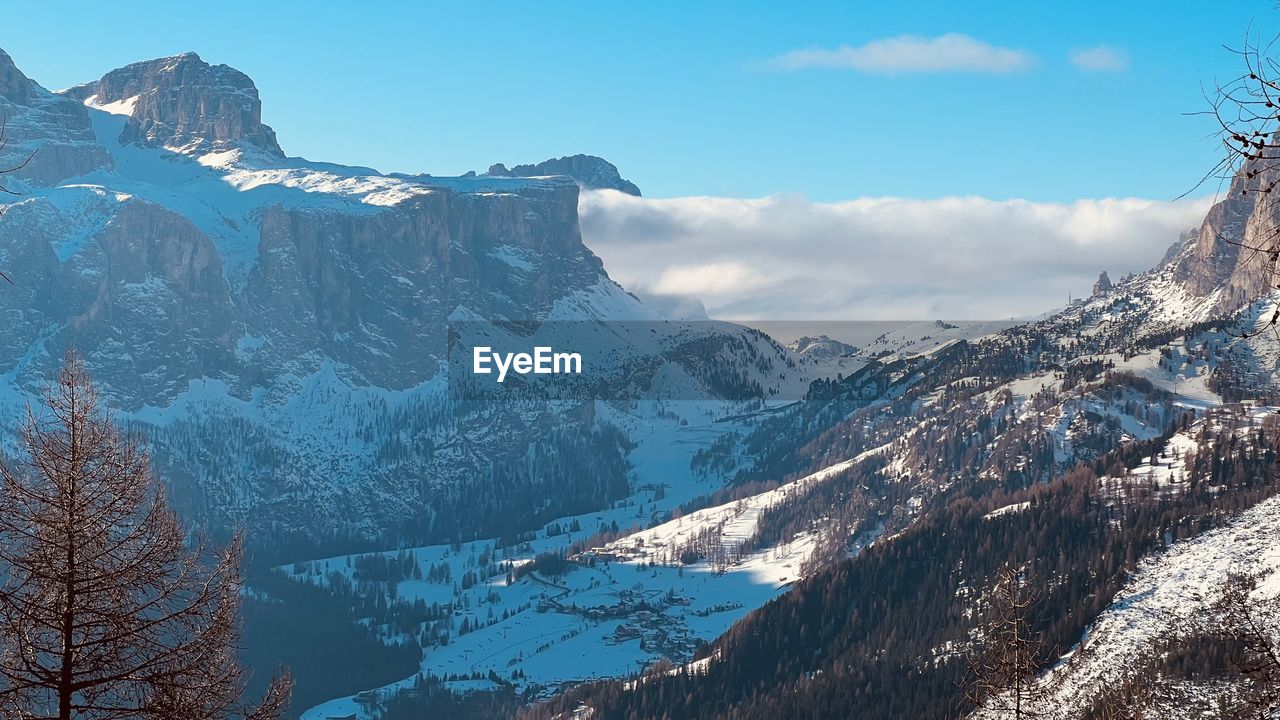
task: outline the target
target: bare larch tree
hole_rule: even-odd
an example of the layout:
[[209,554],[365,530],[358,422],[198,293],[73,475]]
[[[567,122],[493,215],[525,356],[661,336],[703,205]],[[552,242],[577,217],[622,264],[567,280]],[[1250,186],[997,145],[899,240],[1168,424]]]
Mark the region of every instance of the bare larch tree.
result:
[[1243,681],[1235,694],[1239,705],[1236,716],[1242,718],[1271,719],[1280,711],[1280,645],[1277,641],[1277,625],[1280,621],[1280,603],[1273,599],[1258,602],[1253,596],[1257,581],[1250,576],[1238,573],[1231,573],[1216,607],[1215,617],[1210,632],[1230,642],[1236,649],[1233,661]]
[[239,539],[219,551],[191,540],[167,505],[163,489],[150,472],[148,457],[137,441],[121,433],[106,415],[80,357],[70,352],[58,376],[44,391],[42,408],[29,409],[16,460],[0,464],[0,717],[25,719],[174,718],[197,720],[239,717],[263,720],[279,717],[287,707],[292,682],[286,673],[276,677],[262,701],[255,705],[242,701],[247,676],[237,659],[242,545]]
[[1044,713],[1048,690],[1038,679],[1038,672],[1047,658],[1043,635],[1034,629],[1033,613],[1041,600],[1016,568],[1007,565],[998,570],[994,591],[986,619],[981,626],[980,649],[968,658],[970,679],[965,689],[965,699],[968,706],[985,708],[988,716],[1018,720],[1041,717]]
[[[1216,119],[1226,152],[1218,165],[1206,177],[1230,183],[1229,194],[1252,197],[1254,202],[1275,218],[1280,197],[1280,62],[1276,58],[1278,37],[1267,43],[1248,33],[1238,53],[1244,71],[1232,81],[1216,86],[1210,96],[1212,116]],[[1280,625],[1280,600],[1257,601],[1252,595],[1257,582],[1249,576],[1232,572],[1212,615],[1198,631],[1228,641],[1239,651],[1235,662],[1243,680],[1238,697],[1240,718],[1273,718],[1280,709],[1280,650],[1275,629]],[[1263,268],[1272,290],[1280,290],[1280,222],[1275,222],[1246,242],[1243,237],[1226,241],[1251,254],[1250,260]],[[1280,303],[1265,322],[1245,335],[1253,335],[1269,329],[1280,335]]]

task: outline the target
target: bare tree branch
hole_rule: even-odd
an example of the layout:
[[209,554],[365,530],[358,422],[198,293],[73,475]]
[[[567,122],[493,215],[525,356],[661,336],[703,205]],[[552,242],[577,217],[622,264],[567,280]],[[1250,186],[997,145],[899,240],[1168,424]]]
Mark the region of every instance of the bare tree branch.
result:
[[965,687],[965,702],[971,707],[982,707],[995,712],[997,716],[1021,720],[1042,717],[1048,713],[1048,689],[1038,678],[1039,671],[1049,658],[1042,634],[1034,630],[1034,613],[1040,602],[1040,597],[1029,585],[1023,574],[1014,567],[1006,565],[998,571],[987,618],[981,626],[980,650],[967,657],[970,678]]
[[106,417],[78,355],[68,354],[65,366],[43,396],[43,412],[30,411],[20,444],[26,455],[17,464],[0,463],[0,716],[60,719],[168,718],[273,720],[286,711],[293,681],[284,673],[276,678],[262,701],[253,706],[242,701],[246,677],[236,655],[241,585],[239,570],[243,544],[238,537],[227,547],[215,551],[202,541],[193,544],[167,505],[161,485],[151,475],[148,458],[138,442],[122,435]]

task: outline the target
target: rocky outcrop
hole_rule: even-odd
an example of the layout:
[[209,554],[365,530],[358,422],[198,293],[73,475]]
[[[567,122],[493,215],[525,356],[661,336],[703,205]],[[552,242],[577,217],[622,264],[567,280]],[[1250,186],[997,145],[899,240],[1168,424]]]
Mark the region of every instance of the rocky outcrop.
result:
[[802,336],[787,346],[798,355],[821,359],[849,357],[859,352],[857,347],[831,338],[825,334],[816,336]]
[[475,195],[440,189],[378,212],[345,212],[321,203],[308,207],[269,206],[261,212],[256,257],[245,284],[237,289],[226,281],[220,249],[205,232],[179,213],[155,202],[88,189],[69,190],[55,201],[33,197],[11,206],[0,219],[0,260],[17,285],[0,296],[0,312],[22,320],[9,324],[0,343],[0,365],[19,365],[34,342],[44,349],[17,377],[31,391],[48,375],[66,347],[78,347],[119,408],[166,407],[197,378],[218,377],[241,397],[281,376],[304,377],[333,362],[347,384],[400,390],[416,386],[437,374],[447,350],[446,330],[450,315],[461,306],[488,319],[526,319],[544,316],[561,297],[590,288],[605,277],[601,263],[581,242],[576,223],[577,186],[568,181],[501,194]]
[[[263,215],[258,257],[243,294],[245,334],[264,340],[253,352],[252,363],[257,372],[303,374],[316,370],[323,357],[337,361],[350,382],[402,390],[427,380],[439,369],[446,350],[445,332],[450,314],[462,306],[487,318],[525,319],[543,316],[559,298],[591,286],[603,277],[602,263],[582,245],[576,222],[577,187],[568,182],[547,188],[533,187],[495,195],[471,195],[441,189],[379,213],[352,215],[321,208],[271,208]],[[519,267],[513,267],[507,258],[518,257]]]
[[[0,348],[0,363],[15,367],[27,363],[16,379],[27,391],[36,389],[68,347],[80,349],[117,407],[137,407],[145,402],[160,403],[186,389],[190,380],[228,372],[237,326],[216,250],[208,238],[183,217],[156,204],[138,200],[99,196],[60,206],[43,199],[29,199],[7,209],[0,230],[0,244],[8,253],[7,266],[15,277],[12,292],[0,293],[0,312],[15,320],[7,325]],[[27,357],[33,346],[42,348],[40,358]]]
[[51,185],[63,180],[113,166],[109,154],[95,144],[87,111],[80,103],[50,92],[25,76],[16,66],[10,56],[0,50],[0,117],[4,122],[4,146],[0,151],[0,168],[8,169],[22,166],[7,177],[40,185]]
[[261,103],[256,86],[248,76],[226,65],[210,65],[193,52],[176,56],[135,63],[108,73],[96,82],[78,86],[67,92],[70,96],[100,105],[132,101],[130,118],[120,139],[192,154],[250,146],[274,155],[284,157],[273,130],[261,121]]
[[1106,271],[1102,271],[1099,276],[1098,280],[1092,285],[1092,294],[1096,296],[1105,294],[1111,291],[1114,287]]
[[633,183],[622,178],[616,166],[602,158],[589,155],[580,154],[556,159],[551,159],[535,164],[518,165],[510,170],[500,163],[491,166],[486,174],[497,177],[535,177],[559,175],[571,177],[586,189],[612,189],[635,196],[641,196],[641,190]]
[[1273,290],[1280,280],[1277,276],[1277,266],[1270,254],[1270,250],[1280,250],[1280,207],[1260,191],[1280,178],[1280,168],[1271,167],[1249,179],[1246,168],[1237,172],[1224,199],[1212,207],[1199,230],[1188,234],[1185,241],[1192,246],[1177,261],[1176,274],[1188,291],[1197,296],[1213,299],[1218,310],[1231,311]]
[[64,307],[67,312],[67,331],[57,337],[70,347],[85,348],[87,361],[97,368],[115,398],[158,403],[185,390],[193,379],[223,375],[230,369],[234,343],[240,333],[216,248],[188,219],[152,203],[132,199],[124,203],[112,219],[66,270],[96,278],[93,296],[83,307]]
[[33,83],[18,69],[10,56],[0,49],[0,96],[9,102],[22,105],[28,104],[34,92]]

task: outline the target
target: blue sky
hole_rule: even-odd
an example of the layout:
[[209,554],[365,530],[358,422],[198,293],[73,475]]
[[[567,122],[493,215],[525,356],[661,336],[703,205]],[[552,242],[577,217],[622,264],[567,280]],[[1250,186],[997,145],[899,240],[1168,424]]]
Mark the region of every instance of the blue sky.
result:
[[[0,43],[29,75],[53,89],[88,80],[130,61],[195,50],[208,61],[233,65],[254,77],[264,98],[264,116],[289,154],[395,170],[449,174],[579,152],[603,155],[654,197],[799,195],[817,202],[882,195],[921,198],[961,195],[1053,201],[1120,196],[1167,199],[1186,191],[1217,158],[1207,119],[1182,115],[1205,107],[1200,87],[1231,76],[1238,66],[1222,44],[1239,44],[1249,23],[1262,30],[1280,27],[1272,2],[872,2],[805,3],[803,8],[771,3],[378,3],[358,9],[351,3],[226,2],[179,8],[178,3],[30,3],[4,17]],[[895,72],[893,54],[932,50],[874,43],[911,34],[922,43],[957,33],[990,56],[965,72]],[[1071,64],[1070,52],[1099,46],[1111,49],[1092,56],[1092,72]],[[835,50],[845,45],[853,52],[786,56],[796,50]]]

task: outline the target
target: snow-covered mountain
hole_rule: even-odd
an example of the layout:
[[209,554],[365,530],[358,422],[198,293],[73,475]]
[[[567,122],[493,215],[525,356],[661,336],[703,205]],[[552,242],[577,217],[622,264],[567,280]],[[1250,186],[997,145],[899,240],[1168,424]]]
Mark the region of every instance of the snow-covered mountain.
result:
[[[796,592],[818,612],[841,598],[803,594],[873,552],[891,555],[925,520],[1106,463],[1095,497],[1142,477],[1156,495],[1175,495],[1209,415],[1243,398],[1275,396],[1280,336],[1246,332],[1266,325],[1276,308],[1269,256],[1255,252],[1280,225],[1272,207],[1244,191],[1269,179],[1239,177],[1226,198],[1151,271],[1097,287],[1094,296],[1032,323],[903,323],[858,337],[797,336],[789,349],[756,329],[666,316],[614,284],[578,232],[577,201],[582,186],[640,192],[607,161],[583,155],[452,178],[396,174],[289,157],[262,118],[259,94],[247,75],[187,54],[130,65],[55,93],[30,80],[0,51],[0,112],[8,121],[0,167],[30,162],[4,180],[13,191],[0,216],[0,266],[15,282],[0,293],[0,409],[8,424],[71,347],[79,350],[121,419],[149,436],[160,471],[184,515],[220,530],[243,525],[289,576],[379,610],[361,622],[383,642],[419,644],[421,674],[467,687],[518,687],[541,699],[577,682],[650,672],[653,685],[731,670],[726,644],[702,648],[768,601]],[[1275,523],[1270,499],[1240,521],[1148,560],[1080,646],[1090,652],[1062,660],[1063,707],[1078,707],[1105,671],[1092,657],[1118,663],[1146,651],[1141,615],[1191,585],[1214,582],[1213,565]],[[578,343],[601,368],[585,385],[504,399],[458,391],[456,346],[481,340],[496,347]],[[837,668],[817,665],[831,648],[814,644],[783,670],[816,687]],[[989,526],[1032,510],[1021,496],[980,515]],[[351,694],[314,709],[315,715],[369,711]],[[958,642],[960,624],[938,630],[937,658]],[[1125,467],[1134,448],[1165,444]],[[757,638],[786,625],[780,622],[742,633]],[[411,690],[420,678],[404,677],[386,689]],[[633,681],[608,698],[647,691]]]
[[[1040,483],[1126,447],[1156,441],[1187,417],[1224,405],[1218,389],[1230,385],[1223,358],[1267,349],[1266,337],[1240,341],[1209,321],[1218,314],[1181,284],[1175,270],[1195,248],[1190,242],[1168,262],[1049,318],[1022,327],[969,329],[978,337],[922,340],[915,334],[960,331],[959,325],[927,323],[892,335],[876,329],[889,353],[863,360],[841,379],[816,382],[807,401],[731,418],[690,418],[687,426],[655,424],[633,455],[639,493],[607,510],[561,517],[524,542],[484,541],[455,550],[443,545],[385,554],[415,571],[389,583],[353,582],[358,597],[391,596],[406,604],[426,596],[446,610],[424,626],[422,677],[492,677],[541,699],[577,682],[687,666],[695,673],[714,671],[725,656],[690,654],[738,621],[752,623],[748,611],[832,569],[870,546],[886,548],[958,494],[1004,492]],[[1180,483],[1187,431],[1169,440],[1170,450],[1128,470],[1133,477]],[[335,572],[355,582],[351,568],[370,561],[340,557],[292,568],[293,576],[330,587]],[[793,345],[799,359],[815,362],[814,351],[836,348],[835,359],[849,357],[837,341],[811,337]],[[451,563],[451,578],[473,572],[475,584],[462,590],[444,580],[418,581],[442,563]],[[537,567],[539,557],[566,555],[555,575],[513,573],[511,568]],[[308,718],[361,710],[351,696],[313,708]],[[494,681],[454,680],[443,684],[452,690],[498,689]],[[1029,508],[1021,499],[987,513],[993,519]],[[417,680],[410,677],[381,689],[381,698],[413,687]],[[399,641],[398,625],[373,622],[389,643]]]
[[[577,213],[579,182],[621,181],[612,165],[586,155],[554,161],[543,169],[582,176],[536,175],[528,167],[476,177],[397,176],[287,156],[263,116],[253,80],[231,67],[206,63],[194,53],[131,64],[68,90],[53,93],[28,78],[0,52],[0,113],[8,119],[2,164],[26,166],[5,178],[11,191],[0,217],[0,266],[15,282],[0,297],[7,323],[0,339],[4,402],[17,406],[37,390],[68,348],[76,348],[113,406],[150,438],[157,463],[182,511],[220,530],[242,524],[258,542],[370,541],[405,535],[442,538],[602,505],[627,494],[625,436],[598,421],[592,407],[472,403],[449,388],[450,323],[557,322],[593,331],[561,340],[608,349],[612,365],[595,369],[592,398],[635,400],[644,396],[765,398],[782,383],[804,389],[784,350],[758,333],[725,324],[672,324],[613,282],[579,236]],[[521,333],[493,325],[495,333],[514,343]]]

